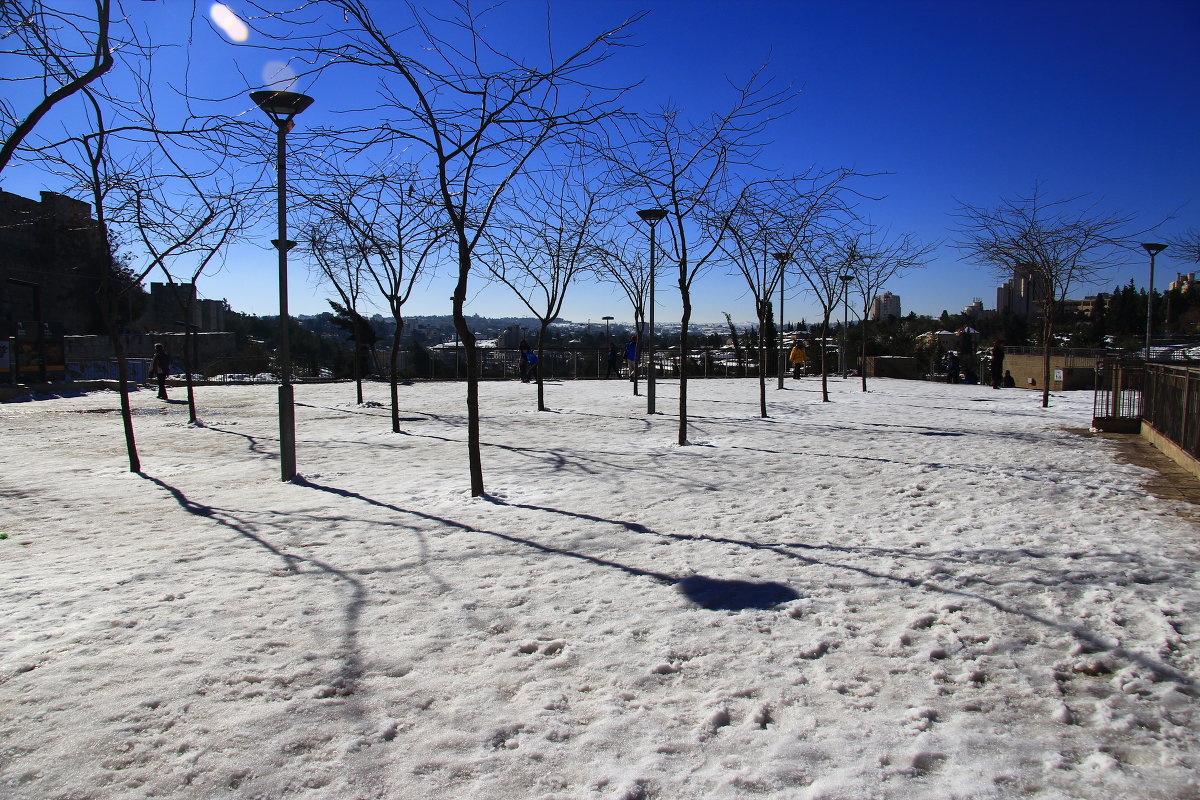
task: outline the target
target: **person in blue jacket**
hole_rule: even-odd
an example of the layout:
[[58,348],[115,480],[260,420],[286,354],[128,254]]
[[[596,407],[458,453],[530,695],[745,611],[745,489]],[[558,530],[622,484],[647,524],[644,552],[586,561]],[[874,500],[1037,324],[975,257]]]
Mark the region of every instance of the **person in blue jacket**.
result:
[[629,372],[629,380],[635,380],[637,375],[638,360],[640,355],[639,350],[638,334],[634,334],[627,343],[625,349],[625,358]]
[[530,382],[531,378],[536,376],[536,366],[538,362],[537,356],[532,350],[527,342],[522,340],[519,347],[520,351],[519,361],[520,377],[521,381],[526,383]]

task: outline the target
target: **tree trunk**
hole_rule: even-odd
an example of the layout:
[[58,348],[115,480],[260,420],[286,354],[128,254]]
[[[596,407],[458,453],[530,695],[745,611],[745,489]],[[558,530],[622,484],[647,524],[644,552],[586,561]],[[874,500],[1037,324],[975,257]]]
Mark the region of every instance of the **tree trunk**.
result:
[[[687,366],[687,358],[682,358],[680,364],[679,389],[679,418],[678,445],[683,446],[688,445],[687,389],[688,385]],[[686,354],[686,346],[692,307],[690,299],[690,292],[685,284],[681,279],[680,284],[682,307],[680,338],[680,354]]]
[[544,343],[549,322],[543,320],[539,328],[537,347],[537,362],[534,366],[536,373],[537,397],[537,407],[538,411],[547,411],[544,401],[544,392],[541,365],[542,366],[544,359]]
[[638,378],[638,370],[643,344],[643,338],[644,318],[637,318],[635,312],[635,326],[637,333],[637,343],[635,349],[635,359],[633,363],[633,373],[632,377],[633,391],[633,396],[640,396]]
[[355,308],[351,306],[351,313],[350,318],[353,325],[354,332],[352,337],[354,350],[353,359],[353,365],[356,388],[357,403],[360,407],[364,401],[363,395],[361,353],[360,340],[360,321]]
[[827,309],[823,319],[822,332],[821,355],[822,389],[822,402],[829,402],[828,386],[827,381],[828,372],[827,365],[827,346],[829,335],[829,313]]
[[401,433],[400,429],[398,405],[398,356],[404,323],[401,315],[395,314],[396,326],[394,331],[390,355],[390,384],[391,406],[392,429],[394,433]]
[[126,355],[120,336],[117,312],[114,307],[115,301],[110,298],[105,298],[105,313],[107,325],[117,361],[121,414],[129,464],[129,472],[140,473],[140,460],[137,450],[129,396],[130,388],[128,378],[128,367]]
[[860,365],[861,391],[867,392],[866,372],[868,331],[867,328],[867,309],[864,309],[860,331],[862,340],[861,348]]
[[1049,399],[1051,367],[1051,357],[1050,353],[1053,327],[1053,313],[1048,308],[1044,313],[1043,340],[1043,371],[1042,407],[1046,409],[1049,405]]
[[479,355],[475,337],[467,324],[464,312],[471,261],[470,252],[466,249],[465,234],[459,230],[459,277],[453,296],[453,316],[456,329],[463,344],[466,364],[466,376],[468,424],[468,454],[471,497],[485,496],[480,447],[479,387],[480,373]]
[[[184,352],[183,357],[185,368],[185,382],[189,414],[189,423],[194,424],[198,423],[196,408],[192,375],[195,366],[191,355],[197,333],[185,322],[184,339]],[[186,319],[191,319],[191,301],[189,301],[188,315]]]
[[768,369],[769,353],[763,342],[766,330],[766,324],[765,303],[761,301],[757,304],[759,308],[758,318],[759,326],[759,384],[760,418],[768,418],[766,399],[766,374]]

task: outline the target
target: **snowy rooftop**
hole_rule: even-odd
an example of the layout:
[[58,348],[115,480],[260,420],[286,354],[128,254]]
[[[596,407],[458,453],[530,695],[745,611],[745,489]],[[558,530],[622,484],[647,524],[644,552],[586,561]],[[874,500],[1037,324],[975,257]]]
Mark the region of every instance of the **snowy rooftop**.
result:
[[207,386],[197,391],[202,427],[188,426],[185,404],[161,404],[149,390],[132,396],[144,474],[127,472],[115,393],[0,406],[0,493],[5,498],[0,556],[0,739],[0,796],[18,798],[570,798],[1195,798],[1199,793],[1197,523],[1143,489],[1146,470],[1115,460],[1110,442],[1073,432],[1090,424],[1091,393],[1056,394],[1045,411],[1036,393],[937,383],[832,381],[833,403],[822,404],[815,378],[768,389],[770,418],[758,418],[756,380],[693,381],[689,386],[692,445],[676,446],[675,382],[659,381],[656,418],[623,380],[547,384],[548,413],[535,412],[535,387],[515,382],[482,384],[484,477],[491,499],[468,497],[462,384],[402,386],[402,434],[391,433],[386,384],[371,384],[361,407],[350,384],[297,385],[298,482],[278,482],[274,385]]

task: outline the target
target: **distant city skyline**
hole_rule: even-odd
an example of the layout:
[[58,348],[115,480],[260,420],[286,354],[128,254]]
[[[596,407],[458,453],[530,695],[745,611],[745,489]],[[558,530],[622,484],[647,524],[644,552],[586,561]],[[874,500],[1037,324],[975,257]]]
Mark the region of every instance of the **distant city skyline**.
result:
[[[1052,198],[1086,195],[1103,208],[1132,214],[1161,241],[1200,225],[1200,150],[1195,144],[1200,118],[1200,4],[1179,1],[968,4],[957,2],[672,2],[653,3],[648,16],[631,30],[635,44],[603,66],[599,78],[616,84],[643,81],[624,98],[626,111],[651,110],[672,103],[694,118],[729,104],[728,82],[742,83],[757,67],[800,90],[793,113],[775,124],[759,164],[770,170],[847,167],[881,175],[863,184],[864,192],[883,199],[860,201],[862,214],[881,227],[939,244],[930,266],[883,287],[903,298],[904,311],[932,315],[957,312],[979,297],[990,308],[1002,279],[961,260],[953,245],[954,211],[960,204],[986,205],[1030,192],[1036,183]],[[200,280],[200,297],[228,300],[235,310],[262,315],[278,314],[275,257],[266,225],[230,248],[224,270]],[[230,41],[203,27],[207,81],[223,82],[228,94],[255,88],[266,53]],[[633,0],[610,0],[598,4],[552,3],[550,9],[560,41],[572,44],[647,7]],[[695,321],[721,322],[726,311],[739,321],[754,320],[753,301],[740,277],[712,273],[695,283]],[[301,127],[337,124],[339,110],[364,100],[358,86],[344,76],[332,75],[296,86],[317,101],[296,123]],[[632,317],[626,298],[606,286],[582,284],[569,291],[562,316],[574,320]],[[547,6],[516,1],[490,15],[490,31],[501,44],[518,48]],[[323,313],[333,290],[313,286],[297,253],[291,263],[290,311],[295,314]],[[525,314],[511,291],[476,278],[466,310],[486,317]],[[34,163],[6,169],[1,189],[30,197],[65,186]],[[449,314],[450,280],[445,275],[427,280],[404,311],[410,316]],[[1147,279],[1147,260],[1139,248],[1099,285],[1077,287],[1075,298]],[[656,318],[663,323],[681,313],[670,264],[660,272]],[[819,306],[797,289],[786,296],[782,321],[819,318]],[[1195,271],[1168,251],[1159,257],[1156,288],[1163,291],[1179,272]],[[151,27],[172,25],[163,6],[139,3],[131,8]],[[403,6],[374,3],[373,12],[387,19]],[[228,102],[257,115],[242,91]],[[380,303],[363,303],[365,311],[387,313]],[[630,197],[630,218],[643,198]]]

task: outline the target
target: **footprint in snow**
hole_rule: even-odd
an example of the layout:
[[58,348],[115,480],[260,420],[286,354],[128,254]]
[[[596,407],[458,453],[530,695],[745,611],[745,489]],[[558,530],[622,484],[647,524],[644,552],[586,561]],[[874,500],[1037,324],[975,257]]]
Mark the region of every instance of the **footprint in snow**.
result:
[[517,653],[525,655],[529,655],[537,653],[546,656],[556,655],[563,651],[567,643],[566,640],[556,639],[548,641],[533,641],[523,643],[517,647]]

